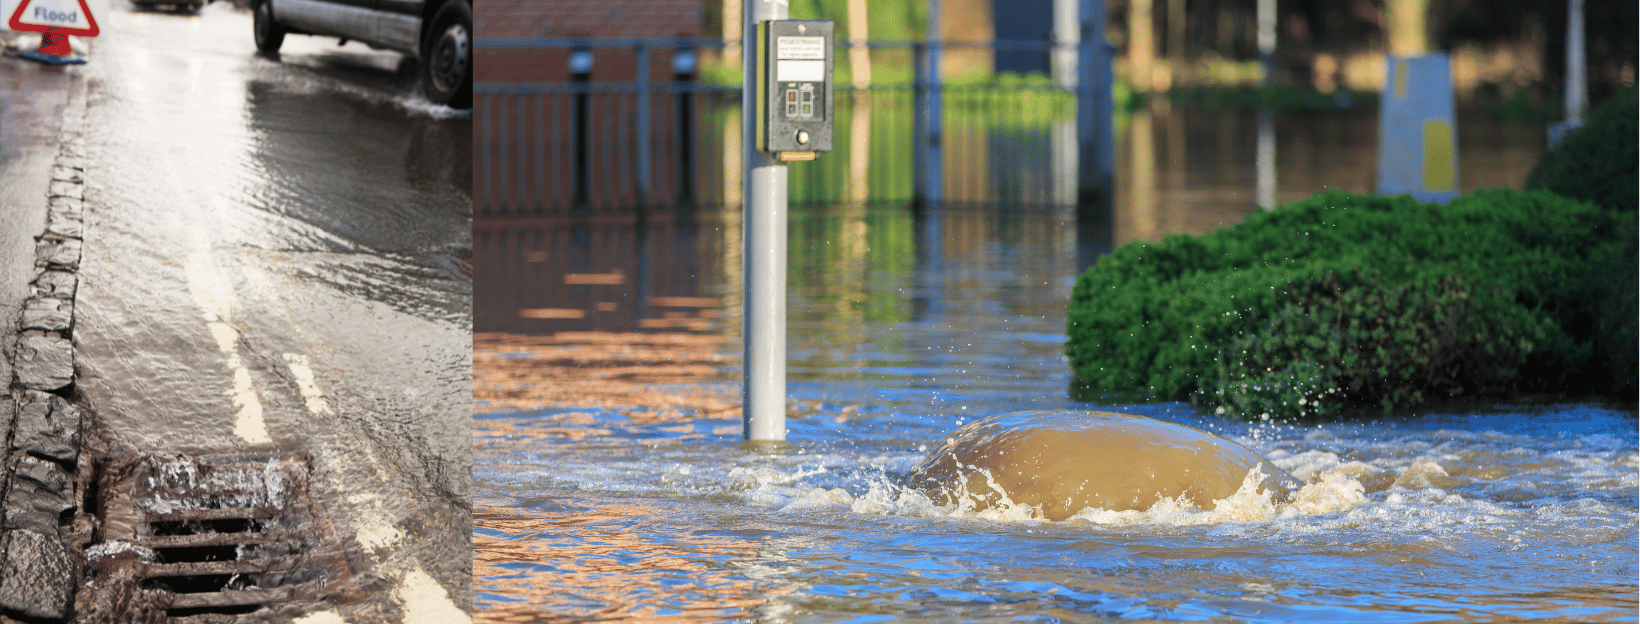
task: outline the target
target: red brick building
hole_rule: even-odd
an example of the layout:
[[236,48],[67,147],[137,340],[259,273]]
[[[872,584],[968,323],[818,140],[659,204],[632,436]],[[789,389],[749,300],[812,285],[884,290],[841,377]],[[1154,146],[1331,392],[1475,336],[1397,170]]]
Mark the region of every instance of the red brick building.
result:
[[[703,37],[706,12],[702,0],[501,0],[475,5],[475,33],[481,44],[475,49],[475,74],[477,82],[569,82],[569,50],[497,48],[481,45],[485,39],[598,38],[687,39]],[[595,82],[631,82],[634,77],[633,54],[627,50],[601,48],[592,50],[594,60],[590,79]],[[663,49],[655,51],[650,60],[652,82],[672,81],[672,50]]]

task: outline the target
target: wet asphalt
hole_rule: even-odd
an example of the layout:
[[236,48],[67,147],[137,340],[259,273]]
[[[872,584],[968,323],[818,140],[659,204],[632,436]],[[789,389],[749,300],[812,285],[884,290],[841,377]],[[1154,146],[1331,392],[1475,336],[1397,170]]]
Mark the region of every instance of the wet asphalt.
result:
[[74,336],[78,394],[100,423],[87,448],[105,456],[293,451],[310,456],[316,497],[340,538],[353,574],[350,597],[323,606],[350,621],[437,621],[471,609],[470,486],[471,116],[428,103],[417,94],[415,60],[332,39],[291,36],[277,58],[255,54],[249,12],[220,2],[195,13],[143,9],[115,0],[110,15],[98,15],[103,36],[86,43],[88,64],[54,71],[12,58],[0,59],[0,122],[6,123],[0,161],[2,219],[28,226],[1,230],[0,311],[12,314],[32,272],[28,266],[43,200],[57,127],[46,127],[76,79],[86,87],[85,249]]
[[[73,67],[49,67],[8,58],[0,58],[0,225],[0,278],[0,319],[17,320],[23,300],[30,294],[28,284],[34,277],[35,237],[45,228],[46,198],[52,162],[58,153],[57,141],[61,125],[60,119],[71,89],[79,88],[81,79]],[[0,345],[10,350],[17,327],[14,322],[0,323]],[[10,357],[0,357],[0,381],[12,379]]]

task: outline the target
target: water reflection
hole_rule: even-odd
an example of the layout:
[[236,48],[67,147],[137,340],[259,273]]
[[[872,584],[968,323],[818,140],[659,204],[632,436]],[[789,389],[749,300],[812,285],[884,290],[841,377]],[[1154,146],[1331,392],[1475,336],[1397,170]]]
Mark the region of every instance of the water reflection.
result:
[[[1376,184],[1377,114],[1371,111],[1279,113],[1172,106],[1160,101],[1133,113],[1119,139],[1114,216],[1114,242],[1117,246],[1133,240],[1156,240],[1169,233],[1202,233],[1237,223],[1259,206],[1293,202],[1330,188],[1370,193]],[[1515,123],[1460,113],[1458,124],[1460,187],[1465,193],[1483,187],[1520,187],[1542,152],[1544,130],[1540,125]]]
[[[789,222],[788,294],[790,375],[794,381],[868,373],[936,384],[933,376],[907,363],[906,348],[956,353],[986,349],[997,313],[1043,337],[1033,349],[1057,353],[1070,286],[1080,268],[1074,209],[967,208],[912,211],[907,206],[852,205],[792,210]],[[733,350],[741,332],[739,211],[703,210],[688,214],[606,215],[585,218],[477,219],[474,225],[474,319],[481,340],[508,340],[505,336],[541,336],[578,340],[586,332],[717,337],[719,348]],[[961,344],[926,339],[953,329],[968,331]],[[727,363],[721,371],[725,379],[737,372]]]
[[751,577],[728,563],[754,559],[762,546],[756,535],[738,536],[733,531],[694,526],[696,518],[680,518],[665,508],[623,500],[575,498],[538,500],[531,508],[481,507],[474,512],[474,599],[483,606],[476,621],[506,622],[555,621],[553,614],[596,614],[599,622],[715,622],[734,617],[783,592]]

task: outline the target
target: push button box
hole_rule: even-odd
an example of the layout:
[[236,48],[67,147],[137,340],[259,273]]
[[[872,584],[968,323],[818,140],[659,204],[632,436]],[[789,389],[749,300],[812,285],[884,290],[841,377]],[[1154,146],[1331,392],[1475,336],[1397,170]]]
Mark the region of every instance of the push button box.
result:
[[786,160],[812,159],[812,152],[832,150],[833,114],[834,23],[830,20],[769,20],[758,24],[758,94],[758,150],[770,153],[792,152]]

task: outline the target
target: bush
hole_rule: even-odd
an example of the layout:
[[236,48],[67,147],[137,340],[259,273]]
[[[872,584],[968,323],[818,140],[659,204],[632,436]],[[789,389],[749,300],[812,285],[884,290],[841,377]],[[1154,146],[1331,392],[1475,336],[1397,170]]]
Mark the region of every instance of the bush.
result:
[[1634,212],[1637,208],[1637,189],[1640,182],[1637,172],[1640,167],[1640,151],[1637,147],[1640,136],[1640,100],[1633,91],[1612,98],[1589,110],[1585,125],[1566,134],[1558,144],[1546,154],[1528,175],[1525,186],[1529,189],[1545,189],[1570,197],[1590,201],[1612,210]]
[[1597,299],[1619,251],[1612,213],[1547,192],[1491,190],[1455,198],[1450,205],[1422,204],[1408,197],[1389,198],[1333,192],[1252,215],[1239,225],[1201,236],[1174,235],[1158,243],[1136,242],[1117,249],[1078,278],[1070,307],[1067,352],[1076,376],[1072,394],[1081,399],[1117,394],[1211,401],[1240,416],[1329,413],[1351,403],[1393,407],[1456,393],[1515,390],[1607,391],[1612,376],[1592,360]]
[[1584,126],[1567,134],[1556,147],[1545,154],[1526,179],[1528,189],[1546,189],[1570,197],[1591,201],[1611,211],[1620,219],[1622,247],[1614,271],[1609,273],[1598,298],[1601,302],[1592,319],[1596,334],[1607,338],[1596,344],[1596,356],[1616,382],[1613,392],[1627,400],[1635,400],[1640,364],[1636,362],[1640,339],[1635,322],[1640,309],[1636,287],[1640,279],[1640,254],[1637,249],[1637,213],[1640,209],[1637,191],[1640,187],[1640,148],[1636,148],[1640,133],[1640,100],[1632,90],[1591,108]]
[[1377,403],[1386,409],[1425,402],[1432,391],[1436,396],[1496,392],[1512,383],[1523,360],[1549,332],[1546,321],[1515,303],[1495,296],[1498,287],[1476,291],[1474,279],[1454,273],[1446,264],[1414,264],[1367,272],[1358,269],[1343,275],[1331,273],[1318,280],[1289,287],[1289,302],[1271,316],[1260,331],[1240,337],[1221,353],[1216,373],[1195,398],[1220,405],[1225,413],[1247,417],[1269,414],[1321,416],[1335,415],[1348,401]]

